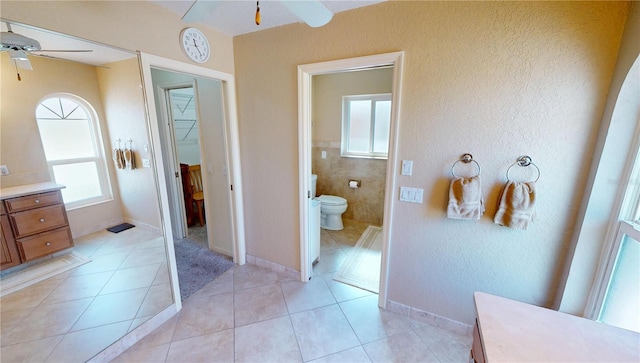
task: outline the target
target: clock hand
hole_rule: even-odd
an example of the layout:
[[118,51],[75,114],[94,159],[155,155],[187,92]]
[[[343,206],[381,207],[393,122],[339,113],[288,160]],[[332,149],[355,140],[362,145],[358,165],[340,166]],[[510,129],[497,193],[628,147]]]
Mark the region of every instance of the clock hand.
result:
[[202,54],[199,49],[199,47],[198,47],[195,39],[193,39],[194,45],[195,47],[198,51],[200,55],[201,57],[202,55]]

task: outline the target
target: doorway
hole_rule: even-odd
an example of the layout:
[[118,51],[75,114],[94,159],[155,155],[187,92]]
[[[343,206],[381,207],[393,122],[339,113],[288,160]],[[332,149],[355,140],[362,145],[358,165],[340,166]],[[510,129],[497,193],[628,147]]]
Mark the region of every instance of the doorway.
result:
[[308,281],[312,276],[312,269],[314,256],[310,253],[311,230],[310,216],[312,170],[312,82],[313,76],[334,73],[361,70],[393,67],[392,104],[389,137],[388,159],[386,169],[385,192],[383,214],[383,228],[381,234],[381,256],[378,305],[382,307],[386,307],[387,285],[387,271],[389,256],[389,238],[392,226],[390,216],[396,194],[395,189],[395,178],[397,166],[396,153],[398,128],[403,52],[390,53],[325,62],[304,65],[298,66],[299,118],[299,188],[301,192],[299,201],[300,221],[301,281]]
[[172,222],[174,226],[174,237],[182,239],[187,237],[197,242],[209,246],[206,224],[206,216],[204,210],[204,193],[202,173],[201,139],[199,131],[200,127],[198,117],[197,97],[193,83],[189,84],[170,87],[158,86],[164,90],[166,102],[163,106],[166,108],[168,131],[167,145],[173,150],[174,165],[179,166],[179,172],[176,176],[177,188],[175,198],[175,211],[171,214],[176,216]]
[[[199,131],[202,175],[204,188],[204,212],[210,249],[233,257],[233,262],[241,265],[245,263],[244,222],[242,200],[242,184],[240,172],[239,147],[235,98],[235,82],[232,75],[193,65],[145,54],[141,54],[145,96],[147,100],[150,120],[162,120],[162,107],[159,107],[163,93],[157,92],[158,86],[162,84],[193,84],[197,118],[199,122]],[[175,173],[179,172],[166,141],[167,126],[161,122],[150,122],[151,136],[155,145],[160,145],[152,151],[158,177],[166,182],[160,184],[159,192],[163,214],[172,218],[163,218],[163,226],[167,234],[174,235],[172,219],[177,209],[174,196],[178,188]],[[172,286],[175,297],[180,295],[178,281],[174,244],[167,244],[171,273]],[[215,224],[220,224],[221,228],[215,228]],[[206,142],[202,141],[205,134]]]

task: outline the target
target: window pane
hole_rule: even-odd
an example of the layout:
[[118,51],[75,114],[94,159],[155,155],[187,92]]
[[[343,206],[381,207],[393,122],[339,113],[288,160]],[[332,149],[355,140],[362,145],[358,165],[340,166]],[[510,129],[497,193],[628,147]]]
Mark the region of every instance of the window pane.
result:
[[373,152],[378,153],[388,153],[391,109],[391,101],[378,101],[375,105],[375,124],[373,146]]
[[65,203],[71,203],[77,201],[102,196],[96,162],[85,162],[79,163],[53,166],[53,170],[56,183],[67,186],[62,191],[63,198]]
[[348,152],[370,152],[371,119],[371,100],[361,100],[357,101],[349,101],[349,143]]
[[88,157],[94,157],[93,139],[88,120],[46,120],[38,119],[38,125],[47,161]]
[[611,282],[609,286],[600,319],[604,323],[633,331],[640,332],[640,242],[627,235],[625,235],[622,241],[618,258],[612,274]]

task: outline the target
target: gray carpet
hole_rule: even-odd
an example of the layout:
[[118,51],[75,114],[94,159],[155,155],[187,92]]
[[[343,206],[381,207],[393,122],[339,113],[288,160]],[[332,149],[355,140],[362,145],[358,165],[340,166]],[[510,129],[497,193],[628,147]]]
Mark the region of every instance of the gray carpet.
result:
[[210,250],[203,242],[189,238],[174,240],[175,251],[180,289],[181,296],[182,300],[186,300],[190,296],[231,268],[234,264],[231,258]]

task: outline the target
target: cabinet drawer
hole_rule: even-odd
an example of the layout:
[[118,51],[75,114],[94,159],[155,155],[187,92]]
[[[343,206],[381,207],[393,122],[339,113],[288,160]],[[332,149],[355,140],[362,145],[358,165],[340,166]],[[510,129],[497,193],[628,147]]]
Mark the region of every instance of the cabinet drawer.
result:
[[70,230],[67,226],[53,231],[39,234],[35,236],[24,238],[17,240],[18,249],[24,262],[28,261],[57,252],[73,246],[73,242]]
[[485,357],[481,338],[477,320],[475,326],[474,324],[473,338],[471,354],[471,357],[475,363],[485,363],[486,361]]
[[50,192],[30,195],[21,197],[13,198],[5,200],[6,207],[8,212],[11,213],[27,210],[29,209],[63,203],[62,197],[59,191]]
[[68,224],[66,213],[63,204],[42,208],[11,214],[10,217],[16,238],[22,238],[37,233],[65,226]]

